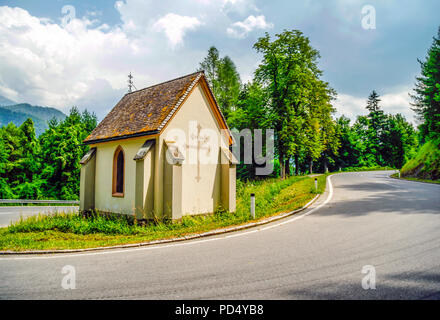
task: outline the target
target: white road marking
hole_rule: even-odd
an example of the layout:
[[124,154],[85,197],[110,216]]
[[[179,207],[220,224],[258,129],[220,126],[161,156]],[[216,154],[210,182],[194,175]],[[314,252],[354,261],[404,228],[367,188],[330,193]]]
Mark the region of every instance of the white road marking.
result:
[[285,221],[253,230],[226,235],[226,236],[200,240],[191,240],[187,242],[173,243],[166,245],[155,245],[136,248],[118,249],[111,249],[103,251],[90,252],[86,253],[61,254],[57,254],[42,256],[34,256],[16,257],[0,258],[0,261],[13,260],[24,260],[43,259],[66,258],[89,256],[95,255],[110,254],[123,253],[146,250],[153,250],[181,246],[193,245],[208,242],[238,237],[251,234],[257,232],[268,230],[280,226],[299,220],[315,212],[327,204],[333,198],[333,187],[331,181],[331,176],[327,176],[327,181],[329,189],[329,194],[325,201],[316,207],[309,211]]

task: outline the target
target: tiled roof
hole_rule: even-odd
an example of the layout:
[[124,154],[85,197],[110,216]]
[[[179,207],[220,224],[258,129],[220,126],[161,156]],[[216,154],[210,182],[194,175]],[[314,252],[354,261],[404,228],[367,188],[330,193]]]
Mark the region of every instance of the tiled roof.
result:
[[186,97],[202,76],[204,76],[203,72],[198,72],[139,90],[125,95],[84,141],[84,143],[89,144],[111,140],[120,139],[157,133],[165,126],[167,122],[177,110]]

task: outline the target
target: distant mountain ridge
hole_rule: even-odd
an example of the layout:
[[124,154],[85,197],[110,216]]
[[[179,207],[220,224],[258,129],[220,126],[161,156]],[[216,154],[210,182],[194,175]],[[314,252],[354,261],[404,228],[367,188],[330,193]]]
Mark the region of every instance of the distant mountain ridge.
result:
[[[50,119],[54,118],[58,120],[63,120],[66,116],[64,113],[54,108],[48,107],[34,106],[27,103],[16,103],[4,97],[0,96],[0,126],[6,126],[11,122],[15,124],[16,126],[20,126],[26,119],[31,118],[34,122],[35,129],[37,136],[44,132],[48,127],[47,123]],[[2,103],[7,103],[12,102],[12,105],[5,105]]]
[[0,106],[2,106],[13,105],[17,103],[13,101],[2,96],[0,96]]

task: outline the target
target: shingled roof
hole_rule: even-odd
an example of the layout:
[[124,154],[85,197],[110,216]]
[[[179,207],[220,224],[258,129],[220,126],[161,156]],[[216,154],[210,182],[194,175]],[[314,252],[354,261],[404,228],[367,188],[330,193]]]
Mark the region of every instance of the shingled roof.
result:
[[170,119],[200,79],[206,81],[203,71],[201,71],[172,80],[129,93],[125,95],[84,141],[85,144],[90,144],[133,137],[149,135],[159,133]]

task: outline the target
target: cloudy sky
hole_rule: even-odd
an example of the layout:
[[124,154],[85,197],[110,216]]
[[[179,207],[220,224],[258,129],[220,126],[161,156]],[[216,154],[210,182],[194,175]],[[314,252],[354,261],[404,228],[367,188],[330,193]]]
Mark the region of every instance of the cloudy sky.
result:
[[[8,1],[0,0],[0,94],[14,101],[55,107],[65,112],[73,105],[94,111],[101,120],[127,90],[127,74],[132,71],[137,89],[195,71],[211,45],[215,45],[222,55],[229,55],[236,64],[244,82],[251,79],[261,57],[251,47],[266,31],[273,35],[287,29],[300,29],[321,53],[320,67],[324,70],[324,78],[337,90],[339,97],[335,104],[339,114],[344,114],[352,118],[363,113],[367,96],[374,88],[382,95],[384,111],[392,113],[402,112],[409,120],[413,120],[408,94],[420,69],[416,58],[423,58],[439,26],[440,0],[379,0],[375,1],[343,0],[264,1],[256,0],[126,0],[116,1],[54,0],[40,1],[26,0]],[[367,4],[375,9],[376,29],[364,29],[362,23],[372,11],[362,11]]]

